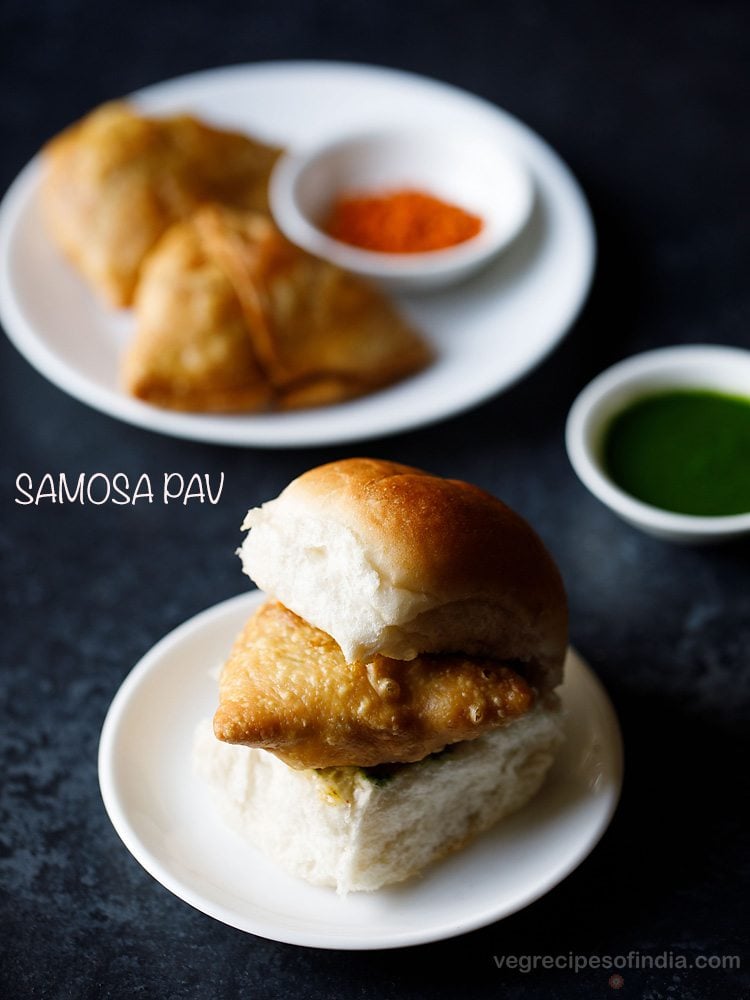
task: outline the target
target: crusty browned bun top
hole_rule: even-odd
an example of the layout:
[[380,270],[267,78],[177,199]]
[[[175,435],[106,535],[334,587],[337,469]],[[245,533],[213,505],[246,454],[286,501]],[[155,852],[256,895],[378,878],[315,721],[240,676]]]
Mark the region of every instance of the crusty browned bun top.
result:
[[541,540],[523,519],[486,491],[462,481],[440,478],[417,469],[384,460],[354,458],[316,467],[296,479],[275,499],[249,512],[242,527],[251,529],[240,551],[244,571],[265,591],[301,617],[336,640],[348,662],[369,661],[376,654],[409,660],[422,652],[456,652],[527,664],[534,683],[543,690],[559,684],[567,642],[567,607],[561,576]]

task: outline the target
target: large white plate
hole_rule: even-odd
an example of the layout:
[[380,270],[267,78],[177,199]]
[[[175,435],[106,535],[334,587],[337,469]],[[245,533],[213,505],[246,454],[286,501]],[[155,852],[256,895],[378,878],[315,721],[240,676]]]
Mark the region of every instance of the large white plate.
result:
[[401,384],[357,401],[299,413],[225,416],[186,414],[160,410],[128,397],[117,387],[118,358],[131,330],[131,317],[102,307],[49,241],[41,223],[38,204],[40,165],[38,156],[18,176],[0,207],[0,317],[15,345],[47,378],[75,397],[108,414],[136,425],[180,437],[236,445],[289,446],[354,441],[411,428],[457,413],[506,388],[539,362],[566,332],[578,312],[590,284],[595,251],[594,233],[588,207],[572,175],[551,148],[515,118],[481,99],[439,82],[397,71],[346,64],[293,62],[232,67],[191,75],[145,89],[134,96],[149,112],[191,111],[211,121],[251,132],[288,147],[302,147],[348,130],[415,122],[463,132],[473,129],[498,137],[530,169],[536,189],[536,209],[526,230],[492,267],[467,284],[436,294],[398,299],[435,345],[439,359],[427,371]]
[[556,885],[586,857],[607,827],[619,797],[622,764],[619,728],[612,706],[598,680],[574,652],[569,655],[562,693],[566,714],[567,743],[540,793],[528,806],[462,851],[431,867],[424,876],[391,889],[339,898],[333,890],[315,887],[282,872],[222,824],[207,789],[191,772],[191,744],[196,723],[213,713],[218,696],[214,667],[225,659],[234,638],[262,595],[255,591],[224,602],[196,616],[161,640],[130,673],[113,701],[101,734],[98,775],[105,807],[122,841],[145,869],[173,893],[201,911],[236,928],[278,941],[333,949],[374,949],[398,947],[451,937],[485,925],[521,909]]

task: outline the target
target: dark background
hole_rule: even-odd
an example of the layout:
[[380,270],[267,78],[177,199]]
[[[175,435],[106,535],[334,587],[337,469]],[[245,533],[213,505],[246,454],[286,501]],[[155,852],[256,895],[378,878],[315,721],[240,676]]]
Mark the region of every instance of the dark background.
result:
[[[726,998],[743,996],[744,972],[624,971],[625,987],[615,995],[601,970],[523,973],[495,968],[492,954],[625,953],[743,954],[748,861],[740,789],[745,773],[750,635],[750,545],[683,549],[649,539],[623,524],[586,492],[569,468],[563,445],[564,416],[579,389],[608,363],[645,348],[682,342],[715,342],[750,347],[748,187],[748,9],[746,3],[454,2],[300,2],[108,3],[5,0],[2,15],[0,188],[4,189],[46,138],[103,99],[182,73],[219,64],[285,58],[347,59],[407,68],[468,88],[517,114],[557,148],[579,177],[594,209],[601,257],[589,304],[567,340],[542,366],[506,395],[438,427],[351,448],[278,451],[234,450],[171,440],[118,423],[83,406],[47,383],[2,339],[2,543],[5,577],[0,839],[2,991],[8,997],[515,997],[521,996]],[[121,845],[102,808],[96,776],[97,740],[106,709],[127,671],[156,640],[187,617],[246,587],[234,554],[243,513],[312,465],[360,451],[476,481],[500,495],[534,523],[559,562],[570,592],[573,643],[601,674],[621,716],[626,750],[626,783],[619,813],[595,853],[550,895],[502,922],[453,941],[387,953],[327,953],[263,941],[215,922],[172,896],[144,872]],[[13,503],[17,473],[123,471],[129,475],[223,471],[227,484],[219,507],[22,507]]]

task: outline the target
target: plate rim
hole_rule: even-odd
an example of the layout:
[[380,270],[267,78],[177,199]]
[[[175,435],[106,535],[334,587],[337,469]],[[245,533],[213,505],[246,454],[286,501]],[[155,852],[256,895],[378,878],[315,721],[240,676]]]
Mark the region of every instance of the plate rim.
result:
[[126,849],[148,874],[179,899],[206,915],[238,930],[270,940],[299,946],[344,951],[364,951],[402,948],[453,938],[494,923],[524,909],[556,887],[576,869],[594,849],[609,827],[621,797],[624,765],[622,732],[615,709],[600,679],[573,647],[569,649],[584,677],[598,710],[606,721],[611,778],[604,809],[566,863],[557,869],[532,892],[515,900],[508,906],[481,910],[471,918],[409,931],[399,931],[391,937],[368,939],[364,936],[334,940],[330,932],[288,928],[281,933],[275,928],[263,928],[262,921],[243,918],[225,906],[206,899],[173,875],[141,840],[117,794],[114,773],[114,749],[122,717],[142,681],[147,679],[166,651],[209,624],[242,608],[248,612],[267,596],[259,590],[252,590],[224,600],[195,614],[168,632],[147,651],[123,679],[108,708],[99,739],[97,769],[100,792],[106,813]]
[[41,167],[41,153],[35,154],[12,181],[0,204],[0,321],[15,348],[42,376],[74,399],[112,418],[143,429],[186,440],[239,447],[286,448],[349,444],[403,433],[444,421],[474,408],[506,391],[539,366],[566,336],[582,310],[591,287],[597,259],[597,242],[592,213],[580,184],[562,157],[543,137],[511,113],[486,98],[446,81],[410,71],[375,64],[333,60],[300,59],[231,64],[200,70],[153,83],[125,97],[137,101],[155,100],[163,92],[205,80],[251,73],[283,75],[292,72],[326,73],[336,70],[398,80],[443,91],[498,117],[539,146],[554,164],[559,176],[565,179],[578,218],[582,265],[581,276],[565,312],[559,314],[554,324],[555,333],[508,372],[506,377],[449,400],[410,413],[397,406],[383,406],[371,426],[349,420],[345,408],[335,426],[317,425],[314,419],[287,425],[277,423],[270,429],[252,421],[256,414],[225,415],[184,413],[159,409],[106,388],[59,358],[40,338],[16,299],[11,274],[10,248],[19,220],[37,189]]

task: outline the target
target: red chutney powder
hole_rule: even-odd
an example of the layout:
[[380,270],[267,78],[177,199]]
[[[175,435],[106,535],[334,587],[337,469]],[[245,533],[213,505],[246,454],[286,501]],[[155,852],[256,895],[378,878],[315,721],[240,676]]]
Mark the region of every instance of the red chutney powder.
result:
[[345,243],[369,250],[390,253],[417,253],[442,249],[462,243],[479,233],[483,224],[480,218],[455,205],[447,203],[427,193],[416,190],[400,190],[377,194],[343,195],[335,201],[326,229],[328,234]]

